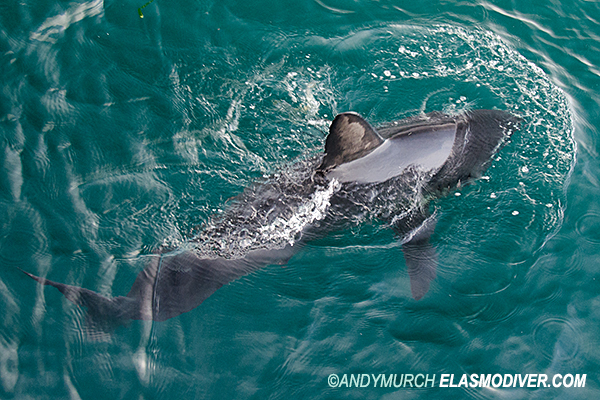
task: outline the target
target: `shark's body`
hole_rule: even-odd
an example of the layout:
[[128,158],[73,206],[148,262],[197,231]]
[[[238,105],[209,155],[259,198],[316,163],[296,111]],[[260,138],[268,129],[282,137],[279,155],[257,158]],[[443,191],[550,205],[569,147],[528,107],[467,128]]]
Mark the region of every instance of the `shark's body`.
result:
[[437,254],[429,239],[437,220],[429,214],[428,200],[481,175],[493,156],[517,127],[519,119],[506,112],[493,110],[475,110],[455,117],[436,112],[395,122],[376,130],[356,113],[340,113],[331,124],[324,155],[303,165],[306,170],[295,179],[280,179],[268,184],[253,188],[241,195],[229,213],[206,229],[195,242],[238,249],[227,256],[212,255],[193,249],[181,249],[148,257],[146,268],[140,272],[127,296],[108,298],[86,289],[55,282],[25,273],[42,284],[54,286],[71,301],[88,309],[88,321],[95,330],[110,331],[132,319],[162,321],[192,310],[223,285],[266,265],[284,264],[312,237],[343,224],[349,214],[367,213],[389,224],[401,241],[410,278],[413,297],[418,300],[427,292],[437,266]]

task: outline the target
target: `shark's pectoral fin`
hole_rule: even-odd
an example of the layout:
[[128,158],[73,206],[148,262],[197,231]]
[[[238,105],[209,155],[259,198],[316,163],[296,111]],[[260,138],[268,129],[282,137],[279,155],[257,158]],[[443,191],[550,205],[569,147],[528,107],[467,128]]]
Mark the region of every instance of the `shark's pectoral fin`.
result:
[[436,278],[436,272],[438,261],[438,256],[435,248],[430,242],[430,237],[434,231],[437,220],[435,214],[427,217],[425,214],[418,214],[416,219],[424,221],[419,226],[412,231],[402,244],[402,247],[410,280],[412,297],[416,300],[419,300],[426,294],[429,289],[431,281]]
[[428,238],[423,240],[412,240],[406,243],[402,246],[410,280],[412,297],[416,300],[420,300],[426,294],[429,289],[431,280],[435,279],[438,259],[436,250],[429,242]]

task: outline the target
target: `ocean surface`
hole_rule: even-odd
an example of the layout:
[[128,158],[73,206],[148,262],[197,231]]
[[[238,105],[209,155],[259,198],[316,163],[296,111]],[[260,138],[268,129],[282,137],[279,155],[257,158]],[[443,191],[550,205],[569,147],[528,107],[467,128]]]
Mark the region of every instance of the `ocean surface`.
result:
[[[144,7],[143,0],[101,1],[1,0],[0,15],[0,398],[7,399],[592,399],[600,398],[600,75],[600,4],[597,0],[533,1],[252,0],[155,0]],[[321,153],[330,122],[338,112],[357,111],[375,126],[436,110],[452,114],[481,107],[505,110],[523,118],[521,128],[498,154],[482,178],[430,203],[439,218],[432,240],[440,254],[437,276],[423,300],[413,301],[401,246],[388,225],[367,216],[349,228],[312,241],[285,266],[269,266],[226,285],[193,311],[163,322],[134,322],[97,341],[86,336],[85,310],[67,301],[55,288],[38,286],[18,268],[56,281],[87,288],[109,296],[125,296],[148,254],[184,245],[227,209],[244,189],[268,180]],[[561,387],[503,387],[440,387],[442,374],[454,374],[454,386],[464,374],[546,374],[549,384],[558,373]],[[373,383],[378,374],[434,376],[434,383],[417,387],[382,387]],[[343,378],[371,376],[369,385],[343,385]],[[568,384],[568,375],[586,377],[583,388]]]

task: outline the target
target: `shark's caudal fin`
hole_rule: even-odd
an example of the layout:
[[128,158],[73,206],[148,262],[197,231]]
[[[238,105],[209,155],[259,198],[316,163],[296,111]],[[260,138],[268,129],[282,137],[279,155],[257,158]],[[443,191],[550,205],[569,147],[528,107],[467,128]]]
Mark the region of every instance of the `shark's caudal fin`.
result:
[[373,128],[373,127],[358,114],[350,112],[337,114],[330,127],[329,134],[326,139],[325,148],[325,155],[319,170],[327,170],[338,165],[349,162],[364,156],[382,144],[384,140]]
[[125,324],[130,321],[135,313],[136,304],[134,300],[126,297],[122,297],[108,298],[90,290],[84,288],[63,284],[39,277],[25,271],[21,271],[41,284],[55,287],[70,301],[75,304],[87,308],[86,323],[86,328],[88,332],[94,334],[111,333],[118,327]]

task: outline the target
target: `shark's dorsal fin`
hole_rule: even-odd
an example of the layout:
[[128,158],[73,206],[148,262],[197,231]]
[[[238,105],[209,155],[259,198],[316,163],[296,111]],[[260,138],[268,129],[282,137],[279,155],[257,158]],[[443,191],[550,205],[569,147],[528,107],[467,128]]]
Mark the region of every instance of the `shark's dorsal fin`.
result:
[[350,112],[337,114],[330,127],[330,131],[327,137],[325,147],[325,156],[319,170],[327,170],[338,165],[349,162],[364,156],[382,144],[384,140],[374,129],[373,127],[358,114]]

